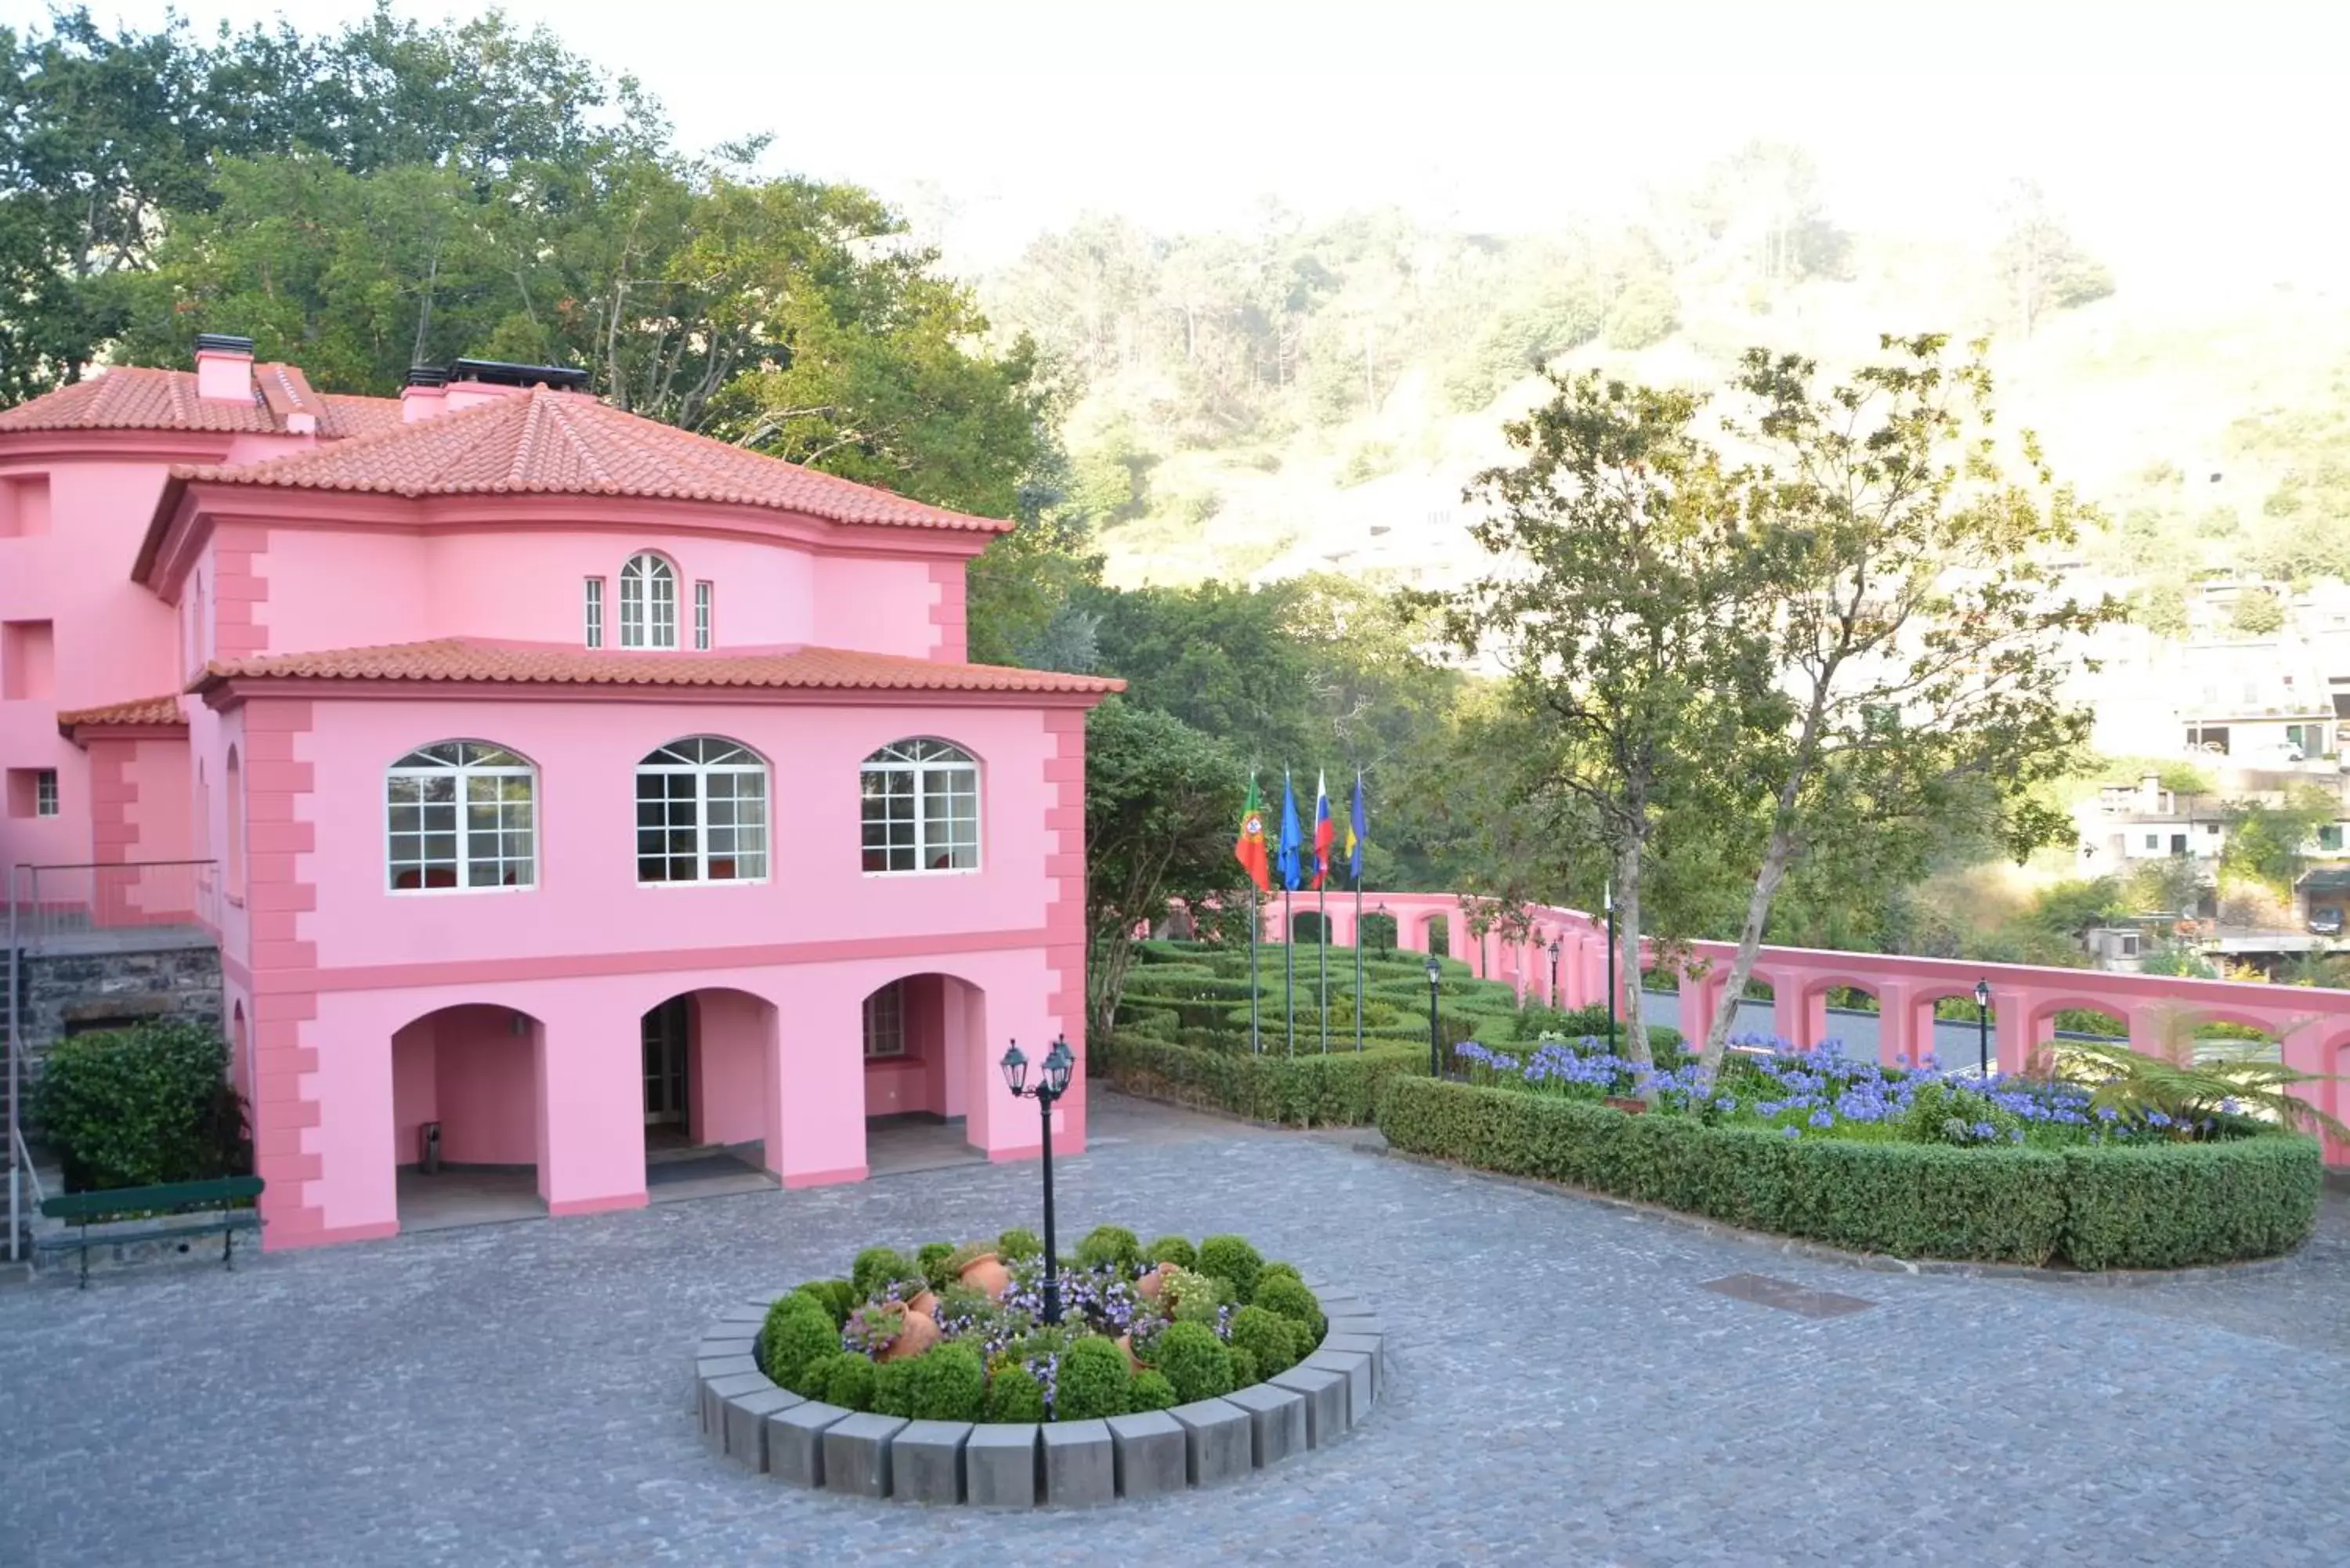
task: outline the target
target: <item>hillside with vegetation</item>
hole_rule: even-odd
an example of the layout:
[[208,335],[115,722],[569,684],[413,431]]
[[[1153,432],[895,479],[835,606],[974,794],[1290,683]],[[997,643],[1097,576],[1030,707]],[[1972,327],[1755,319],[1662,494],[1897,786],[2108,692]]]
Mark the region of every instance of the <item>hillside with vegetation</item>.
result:
[[1879,334],[1930,330],[1991,340],[2003,423],[2037,431],[2056,470],[2106,514],[2083,542],[2087,564],[2145,579],[2160,621],[2195,576],[2252,570],[2283,580],[2350,572],[2350,302],[2272,286],[2185,293],[2162,277],[2137,288],[2128,263],[2089,254],[2039,189],[2020,180],[1982,231],[1957,243],[1866,232],[1842,223],[1803,150],[1758,142],[1662,192],[1632,222],[1511,235],[1442,233],[1396,212],[1357,213],[1313,225],[1271,206],[1243,233],[1158,235],[1106,214],[1038,239],[1018,261],[983,279],[979,294],[996,331],[1030,337],[1070,389],[1063,436],[1113,583],[1271,578],[1320,568],[1446,581],[1461,563],[1461,490],[1504,452],[1499,427],[1545,396],[1540,369],[1596,369],[1653,384],[1717,386],[1754,345],[1847,365],[1873,351]]

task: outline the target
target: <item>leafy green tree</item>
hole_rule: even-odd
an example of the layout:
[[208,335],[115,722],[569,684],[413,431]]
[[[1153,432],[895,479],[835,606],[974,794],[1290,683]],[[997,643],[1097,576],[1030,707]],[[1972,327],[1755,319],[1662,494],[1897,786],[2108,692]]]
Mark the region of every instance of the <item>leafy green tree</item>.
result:
[[2282,629],[2287,619],[2284,606],[2276,595],[2265,589],[2253,588],[2243,591],[2236,598],[2230,609],[2230,623],[2234,629],[2250,636],[2271,636]]
[[2220,866],[2228,875],[2257,881],[2281,895],[2288,894],[2314,843],[2316,829],[2335,821],[2341,807],[2332,793],[2298,782],[2287,791],[2283,801],[2272,804],[2251,800],[2231,802],[2219,814],[2228,831]]
[[[1820,844],[1851,845],[1947,811],[1960,793],[1996,805],[1998,841],[2018,857],[2072,834],[2070,816],[2033,792],[2035,784],[2067,774],[2087,735],[2090,715],[2063,700],[2075,639],[2121,614],[2112,600],[2085,607],[2065,594],[2046,552],[2075,538],[2081,509],[2069,492],[2055,485],[2028,435],[2022,443],[2027,478],[2008,480],[1989,436],[1991,380],[1979,356],[1960,367],[1946,366],[1941,337],[1883,340],[1887,358],[1823,391],[1811,361],[1751,350],[1736,386],[1758,411],[1740,431],[1763,456],[1737,486],[1776,606],[1772,660],[1793,709],[1787,723],[1746,727],[1737,773],[1762,783],[1772,805],[1727,986],[1734,995],[1746,982],[1787,870]],[[1732,1018],[1726,1009],[1703,1045],[1708,1065],[1720,1063]]]
[[1172,717],[1112,698],[1094,710],[1087,725],[1087,809],[1088,967],[1087,992],[1090,1028],[1106,1034],[1113,1023],[1133,955],[1137,930],[1164,917],[1172,899],[1196,904],[1234,899],[1246,880],[1232,853],[1244,796],[1241,767],[1220,744]]
[[2048,314],[2090,303],[2111,295],[2116,287],[2110,272],[2079,248],[2035,182],[2020,179],[2012,184],[2006,205],[2008,226],[1993,259],[2015,318],[2028,338]]
[[[1454,597],[1450,607],[1450,634],[1467,651],[1494,653],[1506,666],[1511,703],[1537,725],[1541,742],[1523,754],[1518,797],[1543,800],[1555,819],[1586,823],[1610,862],[1626,976],[1640,973],[1644,872],[1664,809],[1719,786],[1731,771],[1742,732],[1783,722],[1784,708],[1772,687],[1765,580],[1755,571],[1734,488],[1714,449],[1694,431],[1700,399],[1586,375],[1553,377],[1554,399],[1505,431],[1521,462],[1481,474],[1471,493],[1491,506],[1471,536],[1507,566]],[[1646,1056],[1638,986],[1629,992],[1628,1049]]]

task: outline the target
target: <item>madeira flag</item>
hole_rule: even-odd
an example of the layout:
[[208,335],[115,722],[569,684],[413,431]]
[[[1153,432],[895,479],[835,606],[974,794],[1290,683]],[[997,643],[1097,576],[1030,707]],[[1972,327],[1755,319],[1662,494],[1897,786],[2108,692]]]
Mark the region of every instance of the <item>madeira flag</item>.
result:
[[1268,852],[1261,804],[1254,776],[1253,773],[1234,851],[1235,857],[1260,892],[1269,892]]

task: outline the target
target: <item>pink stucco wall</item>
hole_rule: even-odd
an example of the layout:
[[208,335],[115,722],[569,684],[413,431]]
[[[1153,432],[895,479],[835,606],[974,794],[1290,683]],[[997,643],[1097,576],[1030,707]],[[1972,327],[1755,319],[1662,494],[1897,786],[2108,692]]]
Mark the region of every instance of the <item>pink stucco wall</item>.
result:
[[[317,901],[298,922],[322,965],[348,967],[560,960],[616,951],[690,953],[754,945],[1041,929],[1055,886],[1046,866],[1049,740],[1037,710],[920,705],[860,707],[670,701],[575,702],[481,700],[456,701],[320,701],[295,752],[312,783],[302,806],[316,845],[297,864]],[[384,769],[402,753],[423,744],[463,737],[489,741],[521,753],[538,767],[539,885],[529,888],[395,895],[385,888]],[[770,866],[764,883],[643,886],[636,880],[634,771],[638,760],[671,739],[709,733],[739,741],[770,761]],[[868,877],[861,867],[859,769],[866,756],[895,740],[928,734],[956,742],[982,762],[982,867],[974,872]]]

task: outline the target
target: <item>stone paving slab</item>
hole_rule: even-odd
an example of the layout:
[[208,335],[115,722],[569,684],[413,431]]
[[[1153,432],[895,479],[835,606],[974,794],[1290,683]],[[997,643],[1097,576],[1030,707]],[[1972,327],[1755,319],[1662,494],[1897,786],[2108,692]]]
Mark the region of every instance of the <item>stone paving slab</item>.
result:
[[[712,1458],[679,1403],[694,1336],[727,1308],[788,1280],[837,1276],[862,1245],[961,1239],[1035,1220],[1036,1167],[1018,1162],[240,1259],[239,1269],[127,1270],[78,1293],[68,1281],[0,1289],[0,1412],[36,1441],[11,1445],[0,1490],[0,1560],[12,1568],[602,1568],[912,1562],[1098,1568],[1106,1562],[1371,1565],[1568,1563],[1620,1568],[2036,1568],[2054,1564],[2340,1568],[2350,1499],[2323,1481],[2350,1469],[2350,1228],[2338,1198],[2305,1253],[2256,1277],[2106,1291],[1960,1277],[1864,1273],[1563,1196],[1205,1118],[1169,1116],[1181,1136],[1148,1134],[1154,1116],[1104,1095],[1087,1104],[1088,1153],[1055,1161],[1056,1202],[1067,1234],[1114,1222],[1145,1234],[1238,1232],[1319,1278],[1364,1282],[1387,1334],[1378,1410],[1348,1439],[1203,1494],[1135,1501],[1072,1519],[1051,1510],[922,1509],[807,1490]],[[1873,1311],[1818,1321],[1759,1308],[1701,1288],[1742,1271],[1877,1302]],[[799,1407],[767,1419],[771,1472],[780,1430]]]

